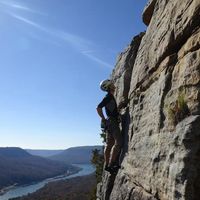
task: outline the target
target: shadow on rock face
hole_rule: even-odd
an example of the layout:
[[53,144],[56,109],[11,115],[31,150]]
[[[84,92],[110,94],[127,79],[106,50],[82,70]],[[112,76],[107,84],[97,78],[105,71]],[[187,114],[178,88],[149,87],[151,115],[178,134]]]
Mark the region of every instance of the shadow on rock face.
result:
[[116,174],[110,174],[108,175],[107,175],[105,188],[106,188],[103,195],[103,200],[109,200],[110,196],[111,193],[114,185],[115,177],[116,179]]
[[130,119],[129,109],[127,106],[125,113],[121,115],[123,116],[121,116],[122,122],[122,129],[123,141],[123,145],[120,156],[119,161],[120,165],[122,163],[126,153],[128,152],[128,147],[129,137],[128,133],[129,129]]

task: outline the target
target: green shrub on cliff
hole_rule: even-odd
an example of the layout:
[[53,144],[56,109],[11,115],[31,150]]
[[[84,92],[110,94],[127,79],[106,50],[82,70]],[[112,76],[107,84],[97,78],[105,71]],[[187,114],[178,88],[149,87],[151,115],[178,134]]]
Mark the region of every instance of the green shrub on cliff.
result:
[[176,126],[177,123],[181,121],[190,114],[190,112],[186,101],[185,94],[182,92],[180,92],[174,105],[173,106],[169,106],[167,111],[168,113],[168,118],[172,125],[175,126]]

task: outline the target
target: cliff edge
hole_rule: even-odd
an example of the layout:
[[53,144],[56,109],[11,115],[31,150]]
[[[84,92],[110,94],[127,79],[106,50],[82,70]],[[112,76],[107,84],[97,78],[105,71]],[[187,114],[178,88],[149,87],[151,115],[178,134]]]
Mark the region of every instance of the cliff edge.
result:
[[102,182],[98,184],[97,195],[97,200],[200,200],[200,194],[200,92],[200,0],[149,0],[149,1],[143,12],[143,20],[147,27],[146,33],[141,33],[133,39],[131,43],[124,52],[119,55],[117,63],[111,75],[117,86],[116,95],[116,99],[121,108],[120,111],[122,115],[122,132],[124,139],[124,143],[121,158],[121,168],[116,175],[111,175],[107,172],[103,172]]

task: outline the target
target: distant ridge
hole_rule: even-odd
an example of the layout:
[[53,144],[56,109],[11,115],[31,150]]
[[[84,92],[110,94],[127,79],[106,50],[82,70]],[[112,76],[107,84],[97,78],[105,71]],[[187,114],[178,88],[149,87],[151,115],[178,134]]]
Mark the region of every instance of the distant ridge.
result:
[[27,152],[33,155],[44,157],[49,157],[60,153],[64,151],[65,150],[49,150],[35,149],[25,149]]
[[28,157],[31,155],[22,149],[18,147],[4,147],[6,148],[0,147],[0,156],[6,157],[9,158],[17,158],[24,157]]
[[89,164],[91,159],[92,151],[92,150],[97,149],[102,150],[102,146],[98,145],[96,146],[86,146],[74,147],[67,149],[60,153],[56,155],[48,157],[48,158],[53,160],[60,161],[70,164]]

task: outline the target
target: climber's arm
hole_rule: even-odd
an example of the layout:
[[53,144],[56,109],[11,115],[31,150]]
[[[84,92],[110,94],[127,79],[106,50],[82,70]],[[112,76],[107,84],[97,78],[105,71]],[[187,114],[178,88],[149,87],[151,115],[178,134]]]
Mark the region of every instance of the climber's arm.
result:
[[96,109],[98,114],[101,118],[103,120],[105,120],[105,117],[103,113],[103,109],[101,107],[97,107]]

